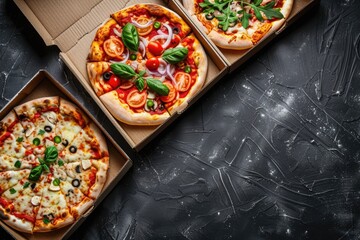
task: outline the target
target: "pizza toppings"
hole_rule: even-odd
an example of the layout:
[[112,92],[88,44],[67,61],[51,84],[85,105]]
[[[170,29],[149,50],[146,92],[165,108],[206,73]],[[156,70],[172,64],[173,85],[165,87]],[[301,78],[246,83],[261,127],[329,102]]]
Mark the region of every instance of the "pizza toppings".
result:
[[69,151],[72,153],[76,153],[77,149],[76,146],[70,146]]
[[136,53],[139,47],[139,35],[137,30],[133,24],[127,23],[124,27],[122,33],[122,40],[125,46],[130,50]]
[[[191,32],[189,26],[175,13],[170,10],[155,4],[138,4],[119,11],[111,15],[111,19],[99,28],[91,45],[88,61],[87,70],[90,81],[96,93],[114,116],[118,119],[131,125],[158,125],[168,118],[174,109],[186,104],[191,97],[199,91],[204,83],[207,71],[207,58],[200,43]],[[121,41],[125,47],[121,59],[114,58],[95,47],[111,38],[115,38]],[[178,84],[174,76],[180,72],[189,75],[192,81],[188,81],[188,75],[178,76]],[[178,91],[178,86],[182,92]],[[113,80],[116,75],[117,79]]]
[[79,187],[80,185],[80,180],[78,179],[73,179],[72,182],[72,186],[75,187]]
[[[5,141],[0,141],[0,216],[5,223],[27,233],[48,231],[59,228],[72,223],[87,209],[100,192],[105,180],[108,167],[108,154],[106,144],[98,128],[85,117],[81,111],[67,101],[55,96],[47,98],[36,99],[15,108],[12,115],[18,122],[18,126],[4,127],[1,120],[0,125],[4,131],[1,136],[7,135]],[[25,136],[26,129],[21,126],[33,126],[29,135]],[[19,120],[18,117],[23,110],[24,121]],[[24,150],[18,151],[12,150],[20,146],[24,146]],[[70,153],[70,148],[78,149],[75,153]],[[56,103],[60,107],[52,106],[52,102]],[[48,105],[43,107],[40,103]],[[80,143],[74,139],[80,139]]]
[[41,199],[41,197],[39,196],[33,196],[31,199],[31,203],[33,206],[37,206],[40,205]]

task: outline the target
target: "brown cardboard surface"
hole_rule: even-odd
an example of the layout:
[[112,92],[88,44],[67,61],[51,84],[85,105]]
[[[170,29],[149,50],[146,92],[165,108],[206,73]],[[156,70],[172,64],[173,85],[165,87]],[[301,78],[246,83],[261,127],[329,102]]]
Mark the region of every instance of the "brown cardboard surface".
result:
[[[269,35],[252,48],[245,50],[233,50],[218,48],[210,39],[206,37],[206,38],[210,43],[217,51],[220,57],[221,55],[230,67],[230,73],[236,69],[265,46],[288,26],[293,23],[300,17],[308,10],[312,8],[313,6],[319,2],[319,0],[294,0],[292,11],[289,17],[284,24],[278,31],[273,33],[274,34]],[[187,10],[182,6],[182,0],[170,0],[177,3],[182,11],[184,11],[188,18],[192,18]],[[196,27],[202,34],[206,36],[206,34],[199,25],[200,24],[194,22]]]
[[[58,83],[46,72],[41,71],[4,107],[0,114],[0,119],[1,119],[16,106],[22,103],[36,98],[48,96],[59,96],[73,102],[87,114],[91,119],[103,132],[106,137],[110,156],[109,168],[106,182],[101,194],[93,205],[97,206],[123,176],[131,166],[132,162],[129,158],[111,137],[89,112],[85,109],[82,106],[69,92]],[[51,232],[45,233],[25,234],[14,230],[0,221],[0,225],[5,229],[16,239],[32,239],[36,240],[49,239],[62,239],[68,237],[80,224],[93,209],[93,207],[91,207],[86,214],[77,220],[77,222],[69,226]]]

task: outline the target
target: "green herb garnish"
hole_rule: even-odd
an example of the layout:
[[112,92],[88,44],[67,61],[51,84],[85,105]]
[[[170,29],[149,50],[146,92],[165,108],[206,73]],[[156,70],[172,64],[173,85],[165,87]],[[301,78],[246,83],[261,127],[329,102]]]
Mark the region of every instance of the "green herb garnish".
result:
[[29,187],[30,183],[31,182],[26,182],[23,186],[24,189],[28,187]]
[[11,194],[15,194],[17,192],[14,188],[10,188],[10,190],[9,190]]
[[60,179],[56,178],[53,180],[53,185],[55,186],[59,186],[60,184]]
[[18,142],[22,142],[23,141],[23,137],[19,137],[15,140]]
[[127,23],[124,27],[122,31],[122,35],[121,37],[124,44],[128,49],[136,53],[139,47],[139,36],[138,32],[136,28],[133,24],[129,23]]
[[[280,8],[274,8],[275,4],[276,4],[274,0],[265,5],[261,5],[264,0],[253,0],[249,2],[242,0],[216,0],[213,2],[208,1],[210,0],[206,0],[199,4],[205,14],[207,19],[210,20],[214,17],[219,20],[219,26],[223,31],[227,31],[229,27],[234,25],[240,21],[242,25],[245,29],[249,27],[249,19],[254,16],[260,21],[264,21],[264,15],[269,20],[276,19],[280,19],[284,18]],[[238,11],[231,10],[231,6],[233,2],[237,2],[242,9]],[[245,8],[247,7],[253,9],[253,14],[250,14]],[[215,10],[221,13],[216,15],[214,15]]]
[[43,135],[45,132],[45,130],[41,129],[40,129],[38,133],[38,135]]
[[37,166],[32,169],[29,175],[28,179],[32,181],[37,181],[40,177],[43,171],[48,172],[50,172],[49,165],[57,160],[58,156],[58,151],[56,147],[54,146],[50,146],[45,149],[44,159],[39,158],[40,165]]
[[14,165],[16,168],[20,168],[21,166],[21,161],[17,160]]
[[184,60],[187,56],[188,54],[188,49],[183,47],[176,47],[178,48],[168,49],[163,53],[162,58],[167,62],[171,64],[175,64],[180,62]]

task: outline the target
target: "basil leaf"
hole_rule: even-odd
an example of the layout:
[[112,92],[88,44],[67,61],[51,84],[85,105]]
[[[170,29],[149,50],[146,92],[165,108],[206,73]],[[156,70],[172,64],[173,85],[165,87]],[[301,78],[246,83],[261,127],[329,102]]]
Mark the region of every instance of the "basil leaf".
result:
[[139,36],[138,32],[136,28],[133,24],[129,23],[127,23],[124,27],[122,33],[122,37],[121,37],[124,44],[128,49],[134,52],[136,52],[138,51],[139,43]]
[[45,164],[42,164],[43,170],[44,171],[47,173],[51,172],[50,171],[49,167]]
[[171,64],[175,64],[180,62],[184,60],[187,57],[188,53],[188,49],[183,47],[177,47],[179,48],[168,49],[163,53],[162,58],[167,62]]
[[28,179],[32,181],[37,181],[40,177],[42,173],[43,169],[43,166],[41,165],[39,165],[37,166],[31,170],[30,174],[29,175]]
[[145,83],[143,78],[141,77],[139,77],[135,83],[136,86],[139,91],[142,92],[145,86]]
[[44,159],[45,163],[49,164],[50,163],[55,162],[58,156],[58,152],[56,147],[54,146],[50,146],[45,149],[45,157]]
[[159,80],[157,79],[149,78],[147,79],[146,79],[148,87],[153,91],[158,94],[162,96],[167,96],[169,93],[169,88]]
[[126,79],[130,79],[136,76],[137,75],[134,69],[128,65],[123,63],[115,63],[110,65],[111,69],[115,75],[119,76],[121,78]]

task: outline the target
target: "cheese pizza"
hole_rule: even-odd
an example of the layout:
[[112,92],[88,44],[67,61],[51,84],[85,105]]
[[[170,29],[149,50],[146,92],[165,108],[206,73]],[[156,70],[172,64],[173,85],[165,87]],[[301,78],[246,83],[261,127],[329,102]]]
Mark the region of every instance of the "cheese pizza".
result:
[[66,226],[77,220],[93,203],[100,193],[105,182],[109,163],[109,156],[106,142],[99,129],[80,109],[70,102],[57,96],[35,99],[15,107],[0,123],[0,219],[13,228],[26,233],[41,232],[46,232]]

